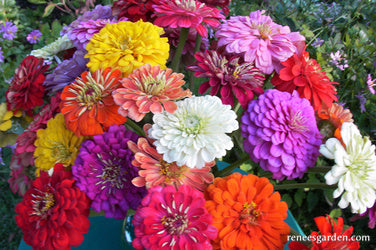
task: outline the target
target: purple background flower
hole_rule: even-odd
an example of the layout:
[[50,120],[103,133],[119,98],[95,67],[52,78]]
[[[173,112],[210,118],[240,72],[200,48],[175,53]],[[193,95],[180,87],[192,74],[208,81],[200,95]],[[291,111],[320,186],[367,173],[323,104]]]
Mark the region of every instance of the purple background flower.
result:
[[29,41],[32,44],[34,44],[38,42],[39,41],[42,34],[39,30],[34,30],[28,34],[26,38],[28,42]]
[[2,33],[3,38],[9,40],[13,40],[18,29],[16,25],[11,22],[6,22],[2,24],[1,23],[0,29],[0,33]]

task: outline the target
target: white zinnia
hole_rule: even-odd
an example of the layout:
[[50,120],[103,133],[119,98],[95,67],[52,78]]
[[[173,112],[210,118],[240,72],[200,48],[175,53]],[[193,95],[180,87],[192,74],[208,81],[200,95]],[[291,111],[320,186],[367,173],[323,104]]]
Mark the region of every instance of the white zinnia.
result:
[[347,148],[344,148],[338,139],[334,138],[329,139],[325,144],[321,145],[320,152],[326,157],[335,161],[333,168],[325,175],[326,182],[329,186],[338,183],[338,187],[333,194],[335,199],[343,193],[338,207],[345,208],[351,203],[352,212],[361,214],[374,205],[376,198],[376,163],[375,146],[371,142],[367,136],[363,138],[358,129],[353,123],[346,122],[342,124],[341,133],[342,139]]
[[38,58],[43,58],[47,61],[52,61],[55,55],[56,55],[60,52],[74,47],[73,43],[71,41],[67,36],[68,35],[64,35],[52,43],[40,49],[35,50],[31,51],[30,55],[32,55]]
[[233,143],[230,137],[225,133],[230,133],[239,128],[236,113],[232,111],[230,105],[224,105],[217,96],[204,96],[187,98],[181,101],[176,102],[177,108],[173,114],[165,111],[153,116],[154,125],[149,129],[149,136],[157,141],[153,142],[157,149],[158,153],[163,154],[163,158],[167,163],[176,162],[178,166],[186,165],[191,168],[202,168],[205,164],[225,155],[227,150],[229,150],[233,147]]

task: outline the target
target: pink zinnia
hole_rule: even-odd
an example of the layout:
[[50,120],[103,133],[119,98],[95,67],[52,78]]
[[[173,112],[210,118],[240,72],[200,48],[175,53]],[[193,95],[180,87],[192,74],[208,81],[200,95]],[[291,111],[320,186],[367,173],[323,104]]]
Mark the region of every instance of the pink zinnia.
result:
[[132,222],[135,228],[135,233],[136,237],[131,244],[137,249],[170,249],[174,250],[183,249],[212,249],[210,240],[215,239],[217,235],[217,230],[212,224],[212,217],[205,208],[204,194],[188,185],[182,185],[177,189],[172,185],[164,187],[158,186],[148,189],[149,193],[142,201],[135,214]]
[[235,56],[228,58],[218,53],[214,50],[209,50],[204,53],[200,52],[195,54],[196,61],[196,65],[190,66],[187,69],[193,71],[196,77],[206,77],[210,79],[201,84],[199,88],[199,93],[204,94],[211,87],[210,95],[217,95],[218,91],[220,91],[221,101],[225,104],[234,105],[234,96],[238,99],[239,103],[245,108],[250,100],[254,98],[254,93],[259,94],[263,93],[262,85],[265,79],[264,75],[251,63],[241,62],[240,58]]
[[231,53],[244,54],[244,60],[247,62],[255,62],[255,64],[264,74],[271,74],[274,69],[278,71],[281,67],[281,62],[285,61],[295,53],[301,51],[304,47],[304,42],[305,38],[297,32],[291,32],[289,27],[276,24],[269,16],[263,15],[265,11],[258,11],[251,12],[249,16],[236,16],[224,21],[215,34],[218,39],[218,46],[225,46],[226,52]]
[[169,0],[160,0],[158,4],[153,6],[157,17],[153,23],[161,27],[180,28],[191,28],[195,29],[203,37],[207,37],[208,33],[206,28],[203,24],[213,27],[218,27],[220,23],[219,19],[225,18],[218,9],[206,6],[205,4],[198,1],[192,0],[177,0],[173,1]]
[[172,73],[171,69],[162,70],[158,65],[152,66],[150,64],[146,64],[135,70],[127,77],[122,79],[121,81],[123,88],[119,88],[113,91],[112,95],[116,104],[120,106],[118,111],[122,116],[131,118],[136,121],[141,121],[146,114],[151,111],[153,113],[160,113],[163,111],[163,107],[168,112],[173,113],[177,107],[174,101],[191,96],[190,90],[183,90],[182,86],[186,82],[183,80],[184,75],[180,73]]
[[[190,168],[186,166],[177,166],[176,162],[170,163],[165,162],[162,155],[158,153],[154,146],[151,146],[153,140],[144,138],[139,138],[137,144],[131,141],[128,141],[128,146],[135,154],[135,158],[132,162],[133,165],[139,168],[139,176],[133,179],[132,182],[135,186],[140,187],[145,186],[148,188],[159,185],[161,186],[174,185],[177,189],[180,185],[187,184],[201,191],[205,190],[209,184],[213,182],[214,178],[213,174],[210,172],[211,168],[215,163],[214,161],[206,164],[202,169],[194,168]],[[144,128],[146,130],[152,126],[145,125]]]

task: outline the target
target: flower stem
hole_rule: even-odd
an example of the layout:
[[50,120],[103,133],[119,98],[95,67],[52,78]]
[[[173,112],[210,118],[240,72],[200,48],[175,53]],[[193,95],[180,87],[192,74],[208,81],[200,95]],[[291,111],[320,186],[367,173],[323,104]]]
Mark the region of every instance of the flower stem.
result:
[[231,174],[232,171],[236,168],[240,166],[240,165],[250,159],[248,154],[234,162],[223,169],[219,171],[218,172],[216,176],[219,177],[227,176],[227,175]]
[[295,189],[304,188],[308,188],[327,189],[334,189],[338,186],[334,185],[328,185],[324,183],[295,183],[291,184],[286,184],[274,185],[274,189],[277,190]]
[[135,122],[128,118],[126,122],[126,125],[139,135],[146,137],[144,136],[146,136],[145,133],[142,128],[138,126]]
[[174,57],[171,66],[174,72],[178,72],[181,55],[189,32],[189,28],[186,28],[182,27],[181,29],[179,41],[178,45],[176,49]]
[[[310,168],[305,172],[308,173],[326,173],[333,167],[327,166],[317,166],[315,167]],[[271,178],[273,174],[270,172],[266,172],[268,173],[265,173],[259,176],[262,177]]]
[[[197,33],[195,45],[194,51],[194,55],[199,51],[201,43],[202,38],[200,34],[198,33]],[[193,91],[195,78],[194,77],[194,72],[192,72],[190,80],[190,90]],[[194,59],[193,64],[195,60],[195,57],[193,57]]]

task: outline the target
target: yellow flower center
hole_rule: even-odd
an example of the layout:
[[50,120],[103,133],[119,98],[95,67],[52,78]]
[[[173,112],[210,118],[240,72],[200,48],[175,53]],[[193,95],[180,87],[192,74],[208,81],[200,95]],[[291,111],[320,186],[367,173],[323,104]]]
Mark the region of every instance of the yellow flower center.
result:
[[160,174],[165,176],[165,181],[166,183],[170,183],[174,182],[178,180],[182,177],[184,173],[187,169],[189,167],[184,166],[182,167],[178,167],[176,164],[172,163],[168,163],[165,161],[161,159],[159,162],[160,162],[161,168],[159,172],[160,172]]
[[42,215],[55,205],[54,201],[54,197],[52,193],[44,193],[44,195],[43,196],[37,195],[33,195],[34,199],[35,197],[36,199],[32,201],[34,205],[34,210],[33,214],[41,216]]
[[71,162],[72,153],[71,151],[67,146],[62,143],[60,143],[56,142],[53,146],[53,151],[56,161],[55,163],[61,163],[65,166],[69,166]]
[[261,213],[256,207],[257,207],[256,203],[252,201],[253,202],[249,203],[247,202],[243,204],[243,209],[240,214],[239,218],[242,223],[245,224],[251,224],[253,225],[257,223],[257,220]]

